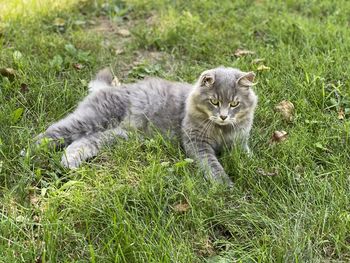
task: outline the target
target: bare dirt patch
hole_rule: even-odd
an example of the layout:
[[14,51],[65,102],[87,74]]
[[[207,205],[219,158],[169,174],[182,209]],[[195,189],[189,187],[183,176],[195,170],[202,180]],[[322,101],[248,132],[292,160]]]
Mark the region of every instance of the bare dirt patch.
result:
[[[122,80],[126,79],[130,71],[135,67],[144,64],[152,65],[161,63],[163,68],[167,71],[171,71],[173,67],[173,59],[169,54],[160,51],[143,49],[135,50],[130,49],[131,44],[135,41],[135,37],[132,33],[132,29],[138,21],[132,21],[127,19],[120,22],[113,21],[106,17],[101,16],[95,20],[95,24],[88,31],[101,35],[103,37],[103,41],[102,45],[107,48],[110,49],[115,56],[115,61],[118,77]],[[152,23],[148,19],[146,23]]]

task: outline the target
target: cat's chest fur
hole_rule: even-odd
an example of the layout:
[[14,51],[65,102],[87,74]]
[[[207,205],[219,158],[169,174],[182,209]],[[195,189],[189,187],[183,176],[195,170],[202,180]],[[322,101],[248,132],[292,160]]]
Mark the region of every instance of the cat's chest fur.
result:
[[[226,148],[229,148],[236,145],[233,145],[238,142],[243,138],[243,132],[240,128],[234,129],[231,127],[213,126],[208,129],[204,127],[200,127],[198,128],[194,128],[194,132],[191,137],[192,141],[194,139],[200,142],[206,142],[210,144],[216,152],[219,152]],[[186,126],[190,126],[187,124],[183,127],[186,133]]]
[[213,131],[214,134],[211,137],[213,142],[213,146],[216,151],[220,151],[224,149],[225,148],[229,148],[236,145],[233,144],[239,142],[242,138],[242,131],[237,129],[222,129],[218,128]]

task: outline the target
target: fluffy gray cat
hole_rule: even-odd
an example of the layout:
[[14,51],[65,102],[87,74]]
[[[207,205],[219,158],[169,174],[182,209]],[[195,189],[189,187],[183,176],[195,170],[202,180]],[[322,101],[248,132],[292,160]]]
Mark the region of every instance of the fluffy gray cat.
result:
[[219,67],[214,69],[204,71],[194,85],[155,78],[150,78],[131,84],[123,84],[119,87],[112,86],[113,75],[106,68],[98,73],[95,80],[89,83],[90,93],[78,106],[75,111],[59,121],[53,124],[43,133],[37,137],[37,144],[41,143],[44,138],[49,138],[52,143],[67,146],[66,151],[62,158],[62,165],[71,168],[76,168],[85,160],[97,155],[102,146],[111,143],[118,137],[127,138],[129,130],[139,130],[149,135],[156,129],[165,135],[172,135],[181,139],[183,147],[187,155],[197,161],[208,179],[212,179],[218,182],[232,184],[230,179],[217,159],[216,153],[226,146],[241,144],[249,155],[248,140],[253,121],[254,113],[257,103],[257,97],[251,87],[255,76],[253,72],[246,73],[234,68]]

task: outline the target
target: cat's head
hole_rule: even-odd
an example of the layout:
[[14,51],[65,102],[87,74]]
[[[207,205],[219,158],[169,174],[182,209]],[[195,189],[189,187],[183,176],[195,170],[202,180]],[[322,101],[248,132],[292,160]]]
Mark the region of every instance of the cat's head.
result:
[[218,125],[223,126],[230,125],[234,127],[239,124],[252,119],[255,108],[257,104],[257,97],[252,89],[255,75],[253,72],[243,72],[237,69],[221,67],[209,70],[203,72],[195,85],[194,91],[192,94],[191,110],[198,111],[195,115],[202,118],[206,118]]

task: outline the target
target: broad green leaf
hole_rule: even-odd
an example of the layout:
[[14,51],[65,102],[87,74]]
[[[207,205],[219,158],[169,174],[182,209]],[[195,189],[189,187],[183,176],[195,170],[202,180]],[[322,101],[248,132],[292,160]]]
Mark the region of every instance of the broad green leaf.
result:
[[24,108],[19,108],[15,110],[12,114],[12,121],[13,123],[17,123],[21,118],[23,114],[24,110]]

